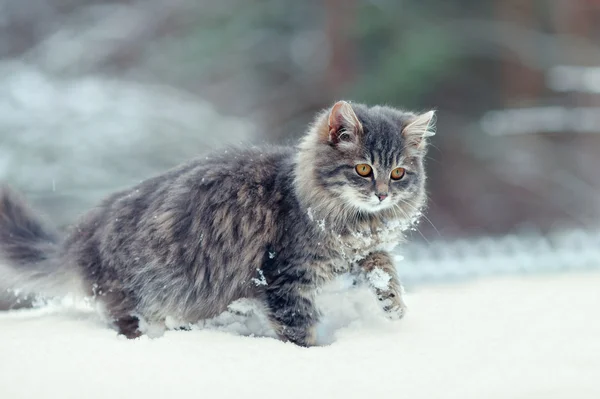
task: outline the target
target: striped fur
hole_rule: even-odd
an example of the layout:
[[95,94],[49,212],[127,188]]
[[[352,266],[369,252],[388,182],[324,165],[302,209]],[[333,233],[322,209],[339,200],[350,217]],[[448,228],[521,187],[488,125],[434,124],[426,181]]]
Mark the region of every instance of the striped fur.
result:
[[[238,298],[253,298],[262,303],[276,332],[282,339],[306,346],[313,345],[319,313],[314,300],[317,289],[340,273],[355,272],[368,282],[374,267],[390,275],[388,286],[373,283],[373,290],[392,319],[404,313],[400,285],[387,251],[400,242],[406,229],[417,220],[425,203],[424,141],[431,123],[413,123],[423,117],[386,107],[370,107],[339,102],[333,109],[320,113],[298,147],[267,147],[230,151],[193,161],[111,196],[86,215],[63,237],[45,227],[9,189],[3,189],[0,195],[0,284],[50,295],[77,289],[101,302],[120,333],[132,338],[140,335],[140,319],[152,324],[164,324],[167,317],[191,323],[218,315]],[[353,169],[358,162],[373,165],[374,175],[370,178],[359,177]],[[373,200],[376,184],[389,186],[389,197],[379,204]],[[407,168],[406,179],[390,182],[390,169],[400,166]],[[356,119],[346,126],[349,116]]]

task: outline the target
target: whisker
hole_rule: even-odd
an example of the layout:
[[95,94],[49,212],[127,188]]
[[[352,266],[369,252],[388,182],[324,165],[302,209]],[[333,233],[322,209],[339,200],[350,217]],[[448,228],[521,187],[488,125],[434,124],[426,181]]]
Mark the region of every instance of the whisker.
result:
[[[405,200],[404,199],[400,199],[401,202],[405,205],[411,208],[415,211],[421,213],[421,217],[427,221],[432,227],[434,229],[438,236],[441,236],[441,234],[437,228],[429,218],[420,210],[416,207]],[[429,243],[429,242],[425,237],[418,227],[417,225],[413,226],[425,240]],[[397,204],[396,207],[397,205],[401,211],[401,209]]]
[[[420,234],[427,244],[430,244],[430,242],[427,238],[416,225],[413,225],[412,228]],[[405,214],[407,213],[398,206],[398,210],[403,214],[404,218],[408,218],[408,215]]]

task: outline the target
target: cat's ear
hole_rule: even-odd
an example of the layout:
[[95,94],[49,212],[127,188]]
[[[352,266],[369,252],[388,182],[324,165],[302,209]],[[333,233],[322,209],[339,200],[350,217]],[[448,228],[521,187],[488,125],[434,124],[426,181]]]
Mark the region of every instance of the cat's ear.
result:
[[361,124],[350,104],[344,101],[339,101],[334,105],[330,111],[328,121],[329,132],[328,135],[328,142],[335,145],[342,143],[353,143],[358,135],[362,128]]
[[426,145],[426,138],[435,135],[434,127],[435,117],[435,113],[433,110],[416,116],[406,125],[402,131],[402,134],[406,141],[406,145],[419,149],[424,149]]

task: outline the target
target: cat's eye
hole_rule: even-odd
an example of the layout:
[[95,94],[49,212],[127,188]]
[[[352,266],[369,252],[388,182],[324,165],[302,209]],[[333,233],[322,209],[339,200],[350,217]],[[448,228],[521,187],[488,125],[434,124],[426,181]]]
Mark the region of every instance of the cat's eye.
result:
[[403,178],[404,177],[406,172],[404,168],[395,168],[391,173],[391,179],[395,180],[399,180]]
[[359,164],[355,166],[356,173],[363,177],[367,177],[371,175],[372,173],[372,167],[367,164]]

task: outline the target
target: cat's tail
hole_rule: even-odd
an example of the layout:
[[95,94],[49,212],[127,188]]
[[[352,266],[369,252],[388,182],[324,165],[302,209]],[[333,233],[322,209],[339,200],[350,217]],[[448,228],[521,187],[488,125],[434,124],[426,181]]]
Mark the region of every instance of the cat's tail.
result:
[[36,217],[28,207],[23,199],[6,186],[0,188],[0,290],[11,290],[17,293],[41,295],[46,297],[63,296],[70,293],[81,294],[81,281],[76,272],[65,262],[61,262],[60,251],[60,241],[58,232],[47,227],[40,218]]

